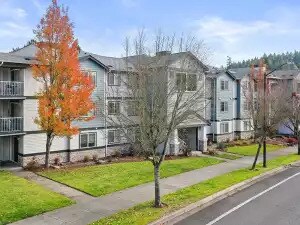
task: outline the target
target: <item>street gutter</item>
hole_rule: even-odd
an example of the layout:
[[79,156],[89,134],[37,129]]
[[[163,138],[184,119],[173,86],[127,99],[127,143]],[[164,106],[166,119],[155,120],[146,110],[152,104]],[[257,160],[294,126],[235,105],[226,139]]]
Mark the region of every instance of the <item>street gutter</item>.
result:
[[155,221],[148,224],[149,225],[160,225],[173,224],[178,222],[186,218],[207,207],[219,201],[240,191],[247,188],[252,185],[258,182],[277,174],[282,172],[286,170],[292,166],[299,165],[300,167],[300,161],[296,161],[288,165],[282,166],[266,172],[257,176],[244,181],[234,185],[221,191],[214,194],[198,201],[178,210],[167,215]]

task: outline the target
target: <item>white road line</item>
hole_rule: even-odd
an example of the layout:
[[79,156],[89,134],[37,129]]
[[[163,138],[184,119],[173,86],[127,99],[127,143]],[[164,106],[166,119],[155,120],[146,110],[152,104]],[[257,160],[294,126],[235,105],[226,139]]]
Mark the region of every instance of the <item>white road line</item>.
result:
[[265,190],[258,194],[252,197],[238,205],[226,212],[210,222],[205,225],[212,225],[219,221],[223,218],[235,211],[247,204],[259,197],[275,188],[291,179],[299,175],[300,175],[300,172],[297,173],[289,177],[274,185]]

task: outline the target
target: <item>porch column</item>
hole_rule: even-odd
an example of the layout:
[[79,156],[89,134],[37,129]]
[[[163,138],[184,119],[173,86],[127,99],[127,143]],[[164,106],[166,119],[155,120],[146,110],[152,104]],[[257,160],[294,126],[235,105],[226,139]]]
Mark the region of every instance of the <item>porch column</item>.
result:
[[169,144],[169,154],[172,155],[178,155],[179,153],[179,145],[180,143],[178,137],[178,131],[176,128],[172,133],[170,137]]
[[198,150],[204,152],[208,151],[207,150],[207,141],[206,126],[204,125],[199,127],[198,128]]

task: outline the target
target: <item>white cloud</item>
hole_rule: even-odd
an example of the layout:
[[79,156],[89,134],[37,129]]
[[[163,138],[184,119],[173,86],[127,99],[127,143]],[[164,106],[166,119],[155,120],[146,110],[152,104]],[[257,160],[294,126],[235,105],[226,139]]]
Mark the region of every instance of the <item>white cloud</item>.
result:
[[195,31],[197,36],[205,41],[212,50],[214,54],[213,59],[213,63],[217,65],[225,64],[226,56],[231,56],[235,60],[242,60],[251,57],[260,56],[264,53],[281,52],[292,51],[296,48],[298,48],[298,42],[297,38],[300,34],[300,28],[297,22],[300,18],[299,9],[293,9],[284,7],[272,8],[267,12],[258,20],[251,20],[245,21],[231,20],[217,16],[207,16],[192,22],[192,30]]
[[225,20],[219,17],[205,17],[195,23],[198,28],[198,34],[203,37],[207,38],[211,38],[222,39],[225,41],[232,43],[242,38],[243,36],[261,32],[267,29],[272,28],[273,24],[267,21],[257,21],[246,23],[235,21]]

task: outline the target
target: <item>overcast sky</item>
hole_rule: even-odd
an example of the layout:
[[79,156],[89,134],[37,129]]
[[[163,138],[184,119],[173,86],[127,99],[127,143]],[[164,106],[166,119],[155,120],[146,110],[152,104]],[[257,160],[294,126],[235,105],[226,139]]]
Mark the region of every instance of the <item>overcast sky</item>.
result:
[[[58,0],[59,4],[63,4],[69,7],[70,18],[74,22],[76,35],[79,40],[80,46],[85,50],[108,56],[120,56],[123,52],[122,42],[126,36],[134,36],[139,29],[143,28],[151,35],[159,28],[170,34],[174,32],[178,34],[184,33],[196,36],[204,41],[211,51],[210,62],[213,66],[225,64],[227,55],[231,56],[234,61],[256,56],[260,56],[264,53],[276,53],[289,51],[300,50],[300,1],[294,0],[217,0],[88,0]],[[5,52],[9,51],[14,47],[21,46],[33,37],[33,31],[51,0],[0,0],[0,51]]]

